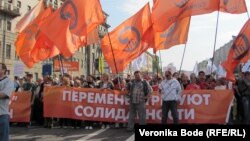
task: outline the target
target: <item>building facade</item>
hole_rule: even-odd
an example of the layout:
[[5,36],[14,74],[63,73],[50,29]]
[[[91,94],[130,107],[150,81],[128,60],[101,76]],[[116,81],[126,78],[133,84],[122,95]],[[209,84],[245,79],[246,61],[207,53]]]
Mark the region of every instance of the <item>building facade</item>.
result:
[[225,61],[227,59],[229,51],[232,46],[235,39],[234,35],[232,39],[233,40],[231,40],[223,46],[218,49],[215,51],[214,60],[214,64],[217,66],[221,63]]
[[[0,0],[0,50],[0,54],[1,62],[5,63],[7,66],[9,74],[12,78],[14,75],[14,68],[16,63],[20,61],[16,54],[15,49],[15,41],[18,34],[16,33],[15,28],[15,27],[17,23],[23,15],[29,11],[33,7],[37,4],[38,0]],[[29,68],[24,68],[23,72],[33,72],[34,75],[38,77],[39,75],[39,70],[41,70],[41,66],[40,64],[36,64],[32,70],[27,69]]]

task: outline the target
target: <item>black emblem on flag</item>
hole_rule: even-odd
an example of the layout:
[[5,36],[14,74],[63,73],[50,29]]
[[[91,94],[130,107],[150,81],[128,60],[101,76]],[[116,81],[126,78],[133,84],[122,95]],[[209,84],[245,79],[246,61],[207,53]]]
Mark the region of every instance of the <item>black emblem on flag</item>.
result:
[[175,3],[176,6],[180,8],[184,7],[188,2],[190,0],[182,0],[180,1]]

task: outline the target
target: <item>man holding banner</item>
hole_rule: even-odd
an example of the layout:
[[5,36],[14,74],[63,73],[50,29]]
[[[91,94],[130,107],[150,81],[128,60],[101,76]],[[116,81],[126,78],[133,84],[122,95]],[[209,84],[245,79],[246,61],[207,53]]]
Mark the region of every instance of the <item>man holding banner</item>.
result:
[[9,107],[9,102],[11,94],[14,89],[14,84],[11,80],[10,78],[9,78],[5,75],[7,70],[6,64],[0,63],[0,141],[8,141],[9,139],[9,111],[8,113]]
[[174,124],[178,124],[179,122],[177,110],[177,103],[180,98],[181,92],[181,86],[179,82],[175,79],[172,78],[172,74],[171,71],[167,70],[165,73],[165,75],[166,79],[161,82],[159,86],[159,91],[161,95],[162,93],[162,101],[163,99],[162,108],[162,124],[166,124],[167,123],[168,113],[170,109],[173,118]]
[[129,113],[128,126],[127,131],[133,131],[134,129],[135,116],[136,117],[137,117],[137,113],[138,111],[139,120],[139,124],[141,125],[145,125],[146,123],[146,110],[145,105],[147,100],[152,93],[153,92],[152,88],[147,81],[142,79],[141,72],[139,71],[135,71],[134,74],[135,79],[128,83],[129,97],[130,98],[129,105]]

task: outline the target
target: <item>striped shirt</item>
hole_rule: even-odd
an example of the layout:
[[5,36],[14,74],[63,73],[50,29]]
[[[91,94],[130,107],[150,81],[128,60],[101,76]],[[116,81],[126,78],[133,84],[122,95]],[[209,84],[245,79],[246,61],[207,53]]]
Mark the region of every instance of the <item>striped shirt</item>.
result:
[[178,101],[180,99],[181,91],[181,86],[179,82],[175,79],[167,80],[166,79],[164,80],[160,83],[159,88],[161,90],[162,98],[163,101],[174,101],[172,100]]

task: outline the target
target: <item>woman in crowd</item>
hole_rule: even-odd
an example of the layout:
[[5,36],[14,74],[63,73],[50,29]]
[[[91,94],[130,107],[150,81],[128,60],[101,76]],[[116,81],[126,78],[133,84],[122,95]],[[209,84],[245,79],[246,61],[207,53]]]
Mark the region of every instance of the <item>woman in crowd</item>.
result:
[[[83,88],[96,88],[96,86],[92,76],[90,75],[88,75],[84,84],[83,83]],[[94,121],[90,121],[86,120],[85,123],[85,129],[88,130],[92,130],[93,129]]]
[[[110,79],[109,75],[106,73],[104,73],[101,78],[101,80],[98,87],[99,88],[103,90],[108,89],[109,90],[113,90],[114,89],[114,85],[112,81]],[[103,122],[102,127],[103,128],[109,128],[109,122]]]
[[187,85],[186,90],[200,90],[200,87],[197,83],[197,79],[195,75],[190,75],[190,84]]

